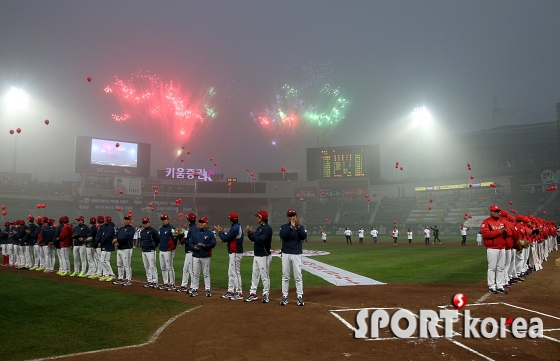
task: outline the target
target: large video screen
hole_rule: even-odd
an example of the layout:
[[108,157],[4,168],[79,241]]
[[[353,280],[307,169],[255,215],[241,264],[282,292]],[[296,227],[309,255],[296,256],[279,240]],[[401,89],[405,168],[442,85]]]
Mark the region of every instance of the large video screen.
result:
[[116,140],[96,138],[85,136],[76,136],[76,141],[75,164],[74,171],[77,173],[90,173],[109,175],[139,176],[150,177],[151,149],[151,145],[147,143],[133,142],[126,140]]
[[362,178],[369,178],[376,179],[380,177],[380,156],[379,145],[366,145],[362,146],[346,146],[334,147],[312,148],[307,148],[307,178],[309,181],[321,179]]
[[120,142],[116,142],[107,140],[97,139],[91,139],[91,156],[90,160],[92,165],[100,165],[137,168],[138,163],[138,144],[134,143]]

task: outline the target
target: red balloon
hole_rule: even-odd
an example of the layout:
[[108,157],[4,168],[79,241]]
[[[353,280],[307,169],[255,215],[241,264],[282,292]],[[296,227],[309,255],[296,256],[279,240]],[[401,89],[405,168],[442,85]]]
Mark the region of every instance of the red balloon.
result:
[[542,211],[542,214],[545,215],[548,213],[546,211]]
[[118,207],[117,205],[116,210],[120,212],[121,211],[121,207],[119,205]]
[[187,151],[187,154],[190,155],[192,153],[189,151]]
[[398,160],[396,163],[397,167],[399,164]]
[[154,185],[153,188],[156,189],[159,187],[156,185]]
[[181,148],[184,149],[185,149],[185,146],[183,144]]
[[184,159],[182,158],[179,160],[182,162],[184,162]]
[[196,172],[195,174],[194,172],[194,177],[197,178],[198,178],[200,174]]
[[253,180],[256,181],[256,178],[254,176]]
[[510,213],[514,213],[515,215],[516,211],[514,209],[510,209]]
[[232,183],[231,185],[231,182],[228,182],[227,186],[230,187],[231,187]]
[[37,204],[37,208],[40,209],[41,209],[41,204]]
[[120,188],[119,192],[122,196],[123,193],[123,190],[121,189]]
[[43,209],[46,208],[46,204],[43,204],[41,205]]
[[156,191],[154,192],[156,195],[160,193],[159,192],[158,190],[154,190]]
[[16,131],[18,134],[21,133],[21,128],[17,128]]
[[468,216],[468,213],[465,213],[464,215],[465,217]]
[[474,178],[474,176],[471,175],[470,178],[472,181]]
[[178,217],[182,217],[183,215],[183,213],[178,213],[177,215]]
[[472,215],[469,215],[468,218],[472,218]]
[[215,168],[216,167],[218,163],[216,163],[218,162],[214,163]]
[[398,165],[395,165],[395,168],[398,169],[399,168]]
[[330,222],[329,221],[328,217],[326,220],[326,223]]
[[151,210],[152,211],[154,211],[156,209],[152,207]]
[[430,198],[429,201],[431,204],[433,201],[433,199]]
[[368,198],[367,201],[370,202],[370,198]]
[[132,214],[133,212],[130,208],[128,211],[129,214]]
[[43,122],[47,125],[49,125],[50,121],[47,119]]
[[471,166],[471,164],[469,163],[467,163],[467,167],[470,168]]
[[6,206],[4,205],[2,205],[1,208],[2,210],[6,210]]
[[393,224],[396,224],[398,222],[394,221],[393,220]]
[[428,211],[429,209],[431,212],[432,208],[433,207],[428,207]]
[[150,201],[148,205],[151,207],[153,206],[153,203],[151,202]]
[[465,216],[462,218],[465,220],[468,218]]
[[116,147],[119,147],[121,145],[118,143],[116,143]]
[[248,172],[251,170],[248,168],[245,170]]
[[210,161],[213,161],[213,159],[214,158],[210,157]]
[[89,82],[93,81],[92,80],[91,76],[89,76],[85,79]]
[[472,188],[472,184],[469,184],[469,188]]
[[511,206],[513,203],[513,201],[510,200],[509,203]]
[[250,173],[251,176],[254,176],[254,173]]
[[7,211],[3,211],[2,214],[4,216],[8,215],[7,214]]
[[400,168],[401,172],[403,169],[402,165]]
[[12,136],[14,134],[14,130],[10,130],[9,132]]

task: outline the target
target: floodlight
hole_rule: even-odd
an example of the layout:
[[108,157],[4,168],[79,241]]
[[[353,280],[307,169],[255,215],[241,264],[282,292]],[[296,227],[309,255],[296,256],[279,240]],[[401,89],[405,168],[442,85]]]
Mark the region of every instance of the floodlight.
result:
[[4,102],[6,106],[9,111],[27,110],[28,106],[28,101],[29,95],[23,90],[18,88],[12,87],[4,97]]
[[429,111],[423,106],[421,107],[415,108],[412,114],[413,121],[416,126],[420,126],[424,127],[428,126],[431,122],[432,121],[432,117]]

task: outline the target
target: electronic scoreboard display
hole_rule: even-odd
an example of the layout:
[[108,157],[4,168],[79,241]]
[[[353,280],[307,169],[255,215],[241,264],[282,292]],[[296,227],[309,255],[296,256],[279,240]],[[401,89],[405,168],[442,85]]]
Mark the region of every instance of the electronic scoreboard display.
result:
[[320,179],[361,178],[371,178],[376,179],[380,177],[380,156],[379,145],[366,145],[362,146],[349,146],[333,147],[311,148],[307,148],[307,177],[308,181]]

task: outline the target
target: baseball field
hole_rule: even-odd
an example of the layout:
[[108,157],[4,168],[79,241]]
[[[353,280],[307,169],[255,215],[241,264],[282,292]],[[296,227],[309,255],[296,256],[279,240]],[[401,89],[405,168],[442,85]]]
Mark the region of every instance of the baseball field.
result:
[[[298,360],[526,360],[560,360],[560,267],[555,267],[555,258],[560,258],[560,253],[553,252],[541,270],[532,274],[522,283],[515,284],[508,294],[489,294],[486,285],[486,250],[471,239],[466,247],[460,247],[457,237],[441,237],[444,244],[427,247],[419,236],[410,247],[405,239],[399,240],[398,246],[393,246],[392,239],[386,236],[374,246],[369,238],[360,246],[355,238],[353,246],[347,246],[341,237],[329,239],[326,245],[312,236],[304,249],[329,252],[313,258],[330,265],[385,283],[381,285],[336,287],[320,277],[303,271],[305,307],[296,307],[293,280],[291,284],[288,306],[280,306],[281,263],[279,257],[273,257],[271,265],[271,302],[267,304],[258,301],[249,303],[219,298],[227,287],[227,257],[225,246],[219,244],[214,251],[211,264],[212,297],[191,297],[187,294],[142,288],[145,278],[140,249],[133,252],[133,286],[125,287],[95,280],[0,267],[2,283],[0,297],[3,311],[0,316],[0,360],[23,360],[59,357],[68,360],[273,360],[292,358]],[[388,328],[381,330],[379,338],[353,338],[357,327],[356,316],[363,309],[384,309],[391,315],[401,308],[417,315],[420,310],[454,309],[451,298],[459,292],[467,297],[467,306],[459,313],[469,310],[472,317],[502,319],[541,318],[544,330],[542,338],[514,337],[507,329],[504,337],[464,338],[461,317],[453,325],[453,338],[433,337],[419,338],[416,331],[413,336],[401,339],[393,336]],[[245,298],[250,285],[252,257],[244,256],[241,266]],[[181,282],[184,251],[178,248],[175,259],[176,285]],[[110,260],[116,273],[116,255]],[[279,248],[274,239],[272,248]]]

